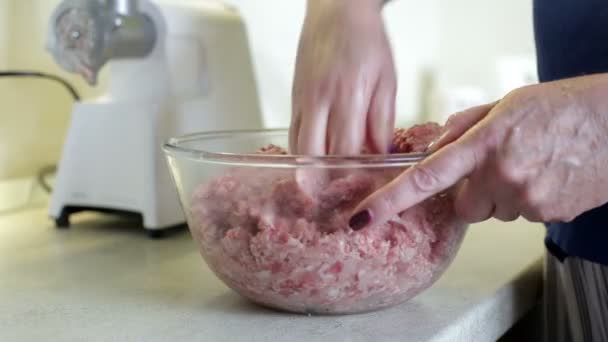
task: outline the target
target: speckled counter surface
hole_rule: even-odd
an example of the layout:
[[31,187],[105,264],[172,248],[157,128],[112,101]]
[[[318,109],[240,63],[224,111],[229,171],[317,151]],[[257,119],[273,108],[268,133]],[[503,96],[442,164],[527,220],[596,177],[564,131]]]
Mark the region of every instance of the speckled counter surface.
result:
[[169,340],[224,341],[494,341],[519,319],[538,299],[541,283],[541,272],[543,227],[521,221],[509,224],[492,221],[472,226],[456,259],[446,274],[429,290],[406,304],[378,312],[347,316],[319,316],[311,317],[274,312],[251,304],[226,288],[203,263],[188,232],[184,230],[173,233],[163,240],[150,240],[134,221],[90,214],[75,215],[72,229],[62,231],[55,230],[44,209],[34,209],[9,216],[0,217],[0,341],[27,341],[38,340],[61,341],[165,341]]

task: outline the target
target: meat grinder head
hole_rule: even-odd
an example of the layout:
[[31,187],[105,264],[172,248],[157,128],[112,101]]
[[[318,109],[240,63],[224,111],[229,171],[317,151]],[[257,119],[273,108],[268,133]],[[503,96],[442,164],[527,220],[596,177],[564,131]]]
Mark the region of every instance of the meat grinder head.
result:
[[112,59],[143,58],[150,54],[156,43],[157,34],[154,22],[148,15],[139,11],[139,0],[64,0],[55,10],[50,21],[47,42],[47,49],[62,68],[69,72],[79,74],[91,85],[95,85],[97,81],[97,75],[104,65]]

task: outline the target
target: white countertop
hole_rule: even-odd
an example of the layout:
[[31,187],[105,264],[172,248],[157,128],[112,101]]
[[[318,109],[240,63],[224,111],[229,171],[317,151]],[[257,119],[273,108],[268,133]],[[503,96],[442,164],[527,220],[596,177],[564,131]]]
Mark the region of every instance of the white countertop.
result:
[[472,226],[455,261],[447,272],[432,288],[405,304],[386,310],[350,316],[304,316],[275,312],[253,305],[232,292],[213,276],[200,257],[187,231],[180,231],[162,240],[150,240],[134,221],[90,214],[74,215],[72,228],[64,231],[55,230],[44,209],[35,209],[0,218],[0,341],[51,340],[55,341],[134,340],[260,341],[495,341],[534,304],[540,292],[543,227],[521,221],[509,224],[492,221]]

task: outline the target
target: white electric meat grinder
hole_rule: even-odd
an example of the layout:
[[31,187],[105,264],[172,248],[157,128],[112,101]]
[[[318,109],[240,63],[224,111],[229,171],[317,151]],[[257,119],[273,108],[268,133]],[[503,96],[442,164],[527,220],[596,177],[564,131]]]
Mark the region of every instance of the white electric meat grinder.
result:
[[245,26],[237,10],[218,1],[202,0],[191,1],[101,0],[65,0],[57,8],[51,19],[48,48],[58,64],[68,71],[80,74],[92,85],[96,84],[98,71],[103,67],[108,71],[107,91],[97,99],[76,103],[73,108],[70,125],[59,165],[49,210],[58,227],[68,227],[70,214],[86,210],[134,213],[142,216],[144,227],[152,237],[161,236],[164,229],[186,223],[161,147],[166,138],[193,132],[262,128],[262,119]]

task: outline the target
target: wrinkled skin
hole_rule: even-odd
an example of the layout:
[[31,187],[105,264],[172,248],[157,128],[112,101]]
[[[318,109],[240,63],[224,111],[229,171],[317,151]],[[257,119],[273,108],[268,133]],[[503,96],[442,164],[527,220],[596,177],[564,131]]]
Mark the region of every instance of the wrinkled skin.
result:
[[305,155],[355,155],[365,148],[374,152],[388,152],[393,130],[396,86],[396,79],[392,55],[381,14],[382,0],[316,0],[308,1],[307,12],[299,44],[293,87],[293,105],[290,132],[290,153]]
[[459,190],[455,204],[457,213],[469,222],[477,222],[493,217],[505,221],[511,221],[521,216],[533,222],[568,222],[584,212],[608,202],[608,107],[608,75],[600,74],[523,87],[512,92],[498,102],[470,109],[452,116],[446,125],[444,133],[431,148],[433,155],[415,167],[409,169],[393,181],[362,202],[354,212],[369,209],[374,221],[381,221],[395,213],[400,212],[459,182]]

